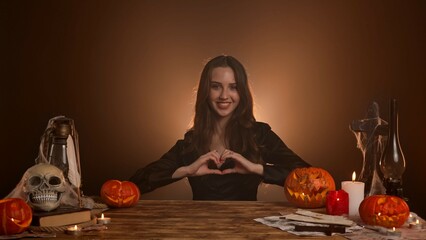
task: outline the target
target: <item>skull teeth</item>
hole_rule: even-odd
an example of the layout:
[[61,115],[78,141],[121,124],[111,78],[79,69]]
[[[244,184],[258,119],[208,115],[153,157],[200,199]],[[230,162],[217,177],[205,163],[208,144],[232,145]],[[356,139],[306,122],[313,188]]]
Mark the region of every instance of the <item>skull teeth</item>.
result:
[[31,201],[34,203],[39,203],[52,202],[56,202],[58,201],[58,197],[56,193],[46,193],[44,194],[33,194],[31,197]]

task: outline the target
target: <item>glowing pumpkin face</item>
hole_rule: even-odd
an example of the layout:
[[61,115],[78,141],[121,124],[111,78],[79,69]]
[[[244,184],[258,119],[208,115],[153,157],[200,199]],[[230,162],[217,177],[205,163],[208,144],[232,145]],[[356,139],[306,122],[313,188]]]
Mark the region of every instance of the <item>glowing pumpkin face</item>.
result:
[[285,194],[289,202],[301,208],[317,208],[325,206],[326,198],[328,191],[335,190],[335,183],[333,177],[325,170],[321,168],[311,167],[305,168],[299,168],[295,169],[290,173],[286,179],[284,186]]
[[376,225],[385,227],[389,228],[402,226],[408,218],[410,213],[409,207],[405,201],[399,197],[387,195],[374,195],[366,198],[361,202],[359,209],[359,213],[361,218],[363,222],[369,225]]
[[30,206],[23,200],[18,198],[7,198],[0,201],[0,235],[9,235],[21,233],[25,231],[30,225],[32,220],[32,210]]
[[103,200],[108,206],[113,207],[130,207],[136,205],[140,197],[140,193],[139,189],[133,182],[125,181],[112,180],[108,180],[103,184],[101,188],[100,195]]

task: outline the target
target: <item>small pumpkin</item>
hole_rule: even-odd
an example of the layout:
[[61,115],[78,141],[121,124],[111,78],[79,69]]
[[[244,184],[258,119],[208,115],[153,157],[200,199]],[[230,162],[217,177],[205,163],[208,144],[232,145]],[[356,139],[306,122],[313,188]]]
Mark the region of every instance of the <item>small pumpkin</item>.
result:
[[361,203],[359,207],[359,213],[361,218],[363,222],[369,225],[373,225],[382,226],[387,228],[398,227],[402,226],[408,218],[410,213],[409,207],[407,203],[401,198],[396,196],[386,195],[373,195],[364,199]]
[[30,226],[32,219],[32,210],[30,206],[23,200],[19,198],[7,198],[0,201],[0,235],[7,235],[18,234],[23,232]]
[[138,186],[132,182],[128,181],[108,180],[103,184],[101,188],[100,195],[102,199],[108,206],[113,207],[121,208],[122,207],[130,207],[136,205],[140,197],[140,192]]
[[335,190],[335,182],[333,178],[328,171],[321,168],[315,167],[306,167],[302,168],[296,168],[288,175],[284,184],[284,191],[288,201],[298,207],[303,208],[317,208],[325,206],[326,198],[328,191]]

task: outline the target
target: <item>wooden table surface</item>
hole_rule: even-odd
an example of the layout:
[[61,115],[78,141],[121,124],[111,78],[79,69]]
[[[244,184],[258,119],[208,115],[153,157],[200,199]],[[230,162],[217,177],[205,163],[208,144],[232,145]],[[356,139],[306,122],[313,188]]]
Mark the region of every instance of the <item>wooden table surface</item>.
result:
[[289,213],[297,210],[284,202],[238,201],[201,201],[179,200],[140,200],[136,207],[129,208],[109,209],[103,213],[107,217],[111,217],[111,222],[106,230],[85,232],[81,235],[77,237],[60,232],[56,234],[56,239],[148,239],[267,239],[346,239],[340,236],[322,237],[298,237],[286,232],[254,221],[255,218],[277,215],[281,212]]

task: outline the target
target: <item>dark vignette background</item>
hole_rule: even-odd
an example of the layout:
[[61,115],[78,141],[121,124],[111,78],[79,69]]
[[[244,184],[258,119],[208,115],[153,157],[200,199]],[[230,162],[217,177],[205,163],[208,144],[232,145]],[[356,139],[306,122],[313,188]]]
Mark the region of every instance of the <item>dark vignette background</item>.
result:
[[[98,194],[101,184],[108,179],[127,179],[138,168],[158,158],[180,138],[190,125],[193,112],[194,90],[204,63],[209,58],[223,53],[235,56],[243,62],[247,68],[255,97],[257,119],[269,123],[290,147],[311,164],[327,169],[335,178],[338,188],[341,181],[350,179],[352,171],[360,172],[362,164],[361,152],[357,149],[355,137],[349,130],[351,120],[363,118],[369,104],[376,100],[381,107],[382,118],[388,120],[388,102],[391,97],[397,98],[400,105],[400,138],[407,162],[404,185],[411,209],[426,218],[425,169],[424,138],[426,134],[425,82],[426,72],[426,1],[215,1],[8,1],[0,1],[1,66],[0,106],[2,111],[0,146],[1,156],[0,197],[6,196],[19,181],[25,170],[34,164],[41,136],[50,118],[61,114],[74,119],[80,136],[80,152],[82,161],[84,192],[88,195]],[[191,193],[186,180],[176,183],[142,196],[146,199],[191,199]],[[286,201],[281,188],[267,185],[260,188],[259,200]]]

